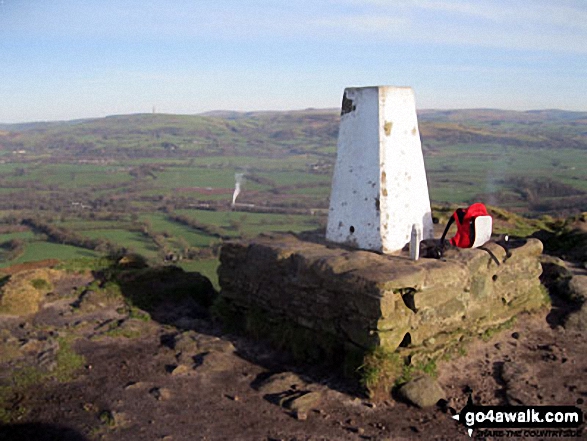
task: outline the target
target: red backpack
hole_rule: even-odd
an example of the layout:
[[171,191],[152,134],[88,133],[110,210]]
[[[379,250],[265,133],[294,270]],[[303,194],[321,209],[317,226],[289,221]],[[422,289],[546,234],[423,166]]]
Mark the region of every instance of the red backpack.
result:
[[[454,237],[450,239],[450,244],[460,248],[470,248],[475,244],[475,240],[477,236],[476,225],[476,218],[480,217],[484,217],[485,222],[483,224],[484,231],[479,231],[479,239],[488,240],[491,234],[491,219],[484,204],[480,203],[475,203],[467,208],[458,208],[451,217],[443,233],[441,241],[443,245],[447,232],[454,221],[457,225],[457,232]],[[477,247],[484,243],[474,245]]]

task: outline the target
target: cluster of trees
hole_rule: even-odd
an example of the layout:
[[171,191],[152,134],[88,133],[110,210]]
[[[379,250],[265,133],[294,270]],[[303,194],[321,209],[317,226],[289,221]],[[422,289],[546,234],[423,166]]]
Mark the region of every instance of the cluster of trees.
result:
[[[141,233],[146,237],[153,241],[159,250],[159,257],[163,260],[173,260],[188,259],[193,260],[213,258],[218,256],[219,252],[219,244],[211,243],[209,247],[201,248],[193,247],[182,237],[175,237],[167,231],[157,232],[154,231],[150,222],[147,220],[140,224],[139,228]],[[203,224],[197,224],[203,227]],[[173,245],[172,241],[176,242]],[[173,220],[170,216],[170,220]],[[202,228],[197,229],[202,230]]]
[[542,199],[530,205],[530,208],[534,211],[546,213],[555,213],[559,216],[568,216],[585,210],[587,206],[587,195],[583,195],[579,196],[573,196],[561,198]]
[[542,198],[553,197],[563,197],[583,195],[586,193],[585,192],[566,184],[547,178],[515,177],[512,177],[506,180],[506,184],[512,187],[522,195],[528,202],[536,202]]
[[121,247],[113,243],[106,239],[93,239],[82,236],[75,232],[65,228],[56,226],[42,220],[28,217],[22,220],[21,223],[36,232],[46,235],[49,241],[90,249],[101,253],[105,253],[114,255],[118,254],[122,254],[126,251]]
[[491,194],[487,193],[478,194],[471,200],[479,200],[492,201],[491,204],[515,206],[524,203],[528,210],[537,213],[565,217],[577,212],[585,211],[587,204],[587,192],[550,178],[539,178],[520,176],[522,177],[510,177],[498,182],[500,190]]
[[155,172],[161,171],[163,168],[153,165],[145,164],[138,167],[134,168],[130,170],[129,174],[135,178],[140,179],[140,178],[149,177],[153,179],[157,179]]
[[21,255],[24,251],[24,247],[25,243],[22,239],[15,238],[4,242],[0,244],[0,248],[4,251],[4,256],[2,257],[6,260],[11,260],[15,259]]
[[216,237],[220,239],[231,239],[222,228],[214,225],[205,224],[187,216],[170,213],[168,217],[170,220],[200,231],[211,236]]

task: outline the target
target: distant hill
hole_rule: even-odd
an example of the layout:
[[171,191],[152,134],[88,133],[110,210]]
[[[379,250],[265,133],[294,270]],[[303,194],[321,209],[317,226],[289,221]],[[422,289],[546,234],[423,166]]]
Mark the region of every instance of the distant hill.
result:
[[[329,178],[335,158],[340,114],[339,109],[305,109],[293,111],[259,111],[251,112],[217,111],[196,115],[150,114],[113,115],[109,117],[68,121],[0,125],[0,154],[6,168],[5,184],[42,185],[29,174],[42,164],[122,164],[129,160],[130,176],[144,187],[154,184],[141,178],[149,175],[153,181],[159,170],[182,165],[191,170],[195,167],[233,170],[222,188],[232,187],[235,168],[255,171],[258,175],[248,178],[257,184],[272,187],[274,195],[284,195],[292,190],[286,186],[307,183],[306,173],[322,176],[321,186],[312,186],[322,208],[328,195]],[[463,203],[483,199],[515,210],[523,208],[532,213],[586,211],[587,207],[587,179],[583,171],[587,168],[587,113],[556,110],[515,111],[492,109],[468,109],[448,110],[424,109],[419,112],[419,126],[433,200]],[[301,174],[287,179],[281,174],[278,180],[268,174],[270,167],[285,174],[297,169]],[[284,178],[282,187],[272,185]],[[269,167],[265,161],[280,161]],[[178,183],[177,188],[184,189],[190,186]],[[6,197],[6,204],[12,203],[13,197]],[[45,174],[36,171],[42,180]]]
[[523,124],[526,123],[538,122],[583,121],[584,124],[587,117],[587,112],[580,112],[559,110],[555,109],[543,110],[519,111],[492,109],[468,109],[446,110],[423,109],[418,111],[419,121],[458,122],[510,122]]
[[58,121],[39,121],[35,122],[15,123],[12,124],[0,123],[0,130],[5,131],[11,131],[20,132],[32,130],[45,130],[49,128],[56,127],[65,126],[79,123],[82,122],[89,121],[92,119],[78,119],[80,120]]
[[[251,118],[277,118],[289,115],[298,117],[303,116],[322,115],[339,116],[339,108],[332,108],[320,109],[310,108],[309,109],[282,111],[242,111],[216,110],[193,115],[159,114],[141,114],[113,115],[102,118],[90,118],[62,121],[40,121],[10,124],[6,123],[0,123],[0,131],[11,131],[46,130],[51,128],[96,122],[101,120],[134,122],[159,120],[164,121],[168,118],[189,118],[206,117],[230,120],[239,120]],[[510,122],[519,123],[576,122],[580,124],[587,124],[587,112],[568,111],[555,109],[520,111],[493,109],[480,109],[452,109],[448,110],[430,109],[418,109],[419,122]]]
[[[107,153],[151,157],[161,150],[172,150],[179,156],[197,147],[218,154],[265,156],[273,157],[306,152],[326,156],[334,154],[340,117],[338,109],[307,109],[294,111],[269,111],[251,112],[217,111],[196,115],[146,114],[116,115],[101,118],[54,122],[39,122],[16,124],[0,124],[0,149],[11,151],[25,150],[38,153],[51,151],[62,157],[81,156],[87,159]],[[444,146],[466,144],[487,144],[538,149],[587,149],[587,112],[573,112],[557,110],[513,111],[491,109],[425,110],[419,112],[420,131],[425,151],[433,152]]]

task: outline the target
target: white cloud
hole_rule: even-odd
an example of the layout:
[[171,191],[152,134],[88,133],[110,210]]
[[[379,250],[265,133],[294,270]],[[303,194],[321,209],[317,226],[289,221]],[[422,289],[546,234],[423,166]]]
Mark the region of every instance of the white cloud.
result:
[[[354,5],[360,9],[367,9],[372,17],[393,16],[395,20],[403,20],[404,24],[409,24],[408,31],[401,34],[402,40],[426,43],[465,45],[514,49],[523,49],[578,53],[587,53],[587,2],[581,1],[520,1],[422,0],[404,0],[400,1],[378,0],[346,0],[345,3]],[[397,38],[398,34],[393,29],[389,29],[385,38]],[[369,29],[370,25],[363,21],[364,27]],[[365,18],[362,11],[357,19]],[[377,26],[377,22],[373,21],[373,26]],[[346,19],[352,21],[353,16]]]
[[372,43],[407,42],[555,51],[583,54],[587,52],[587,3],[583,0],[539,0],[527,1],[493,0],[333,0],[327,3],[304,0],[285,2],[265,0],[254,0],[244,3],[233,1],[182,1],[162,3],[151,0],[115,2],[111,0],[93,3],[69,0],[50,0],[35,4],[7,4],[7,16],[0,18],[0,34],[66,38],[116,38],[139,41],[188,40],[192,39],[241,41],[246,40],[271,39],[303,40],[317,42],[326,39],[339,39],[347,42],[367,40]]
[[419,11],[426,10],[463,16],[474,17],[497,22],[511,22],[553,25],[587,30],[587,3],[582,0],[575,1],[563,0],[554,1],[550,0],[519,1],[501,0],[404,0],[398,1],[388,0],[346,0],[345,3],[376,7],[383,11]]

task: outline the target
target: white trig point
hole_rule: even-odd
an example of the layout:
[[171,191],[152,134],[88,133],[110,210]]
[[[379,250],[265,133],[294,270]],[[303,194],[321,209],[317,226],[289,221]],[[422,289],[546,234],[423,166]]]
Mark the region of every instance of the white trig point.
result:
[[412,230],[417,229],[419,238],[426,239],[434,237],[429,196],[417,119],[413,89],[406,87],[378,86],[380,87],[345,88],[343,99],[337,149],[337,158],[333,176],[326,238],[331,241],[346,244],[362,249],[391,253],[402,249],[411,240]]

